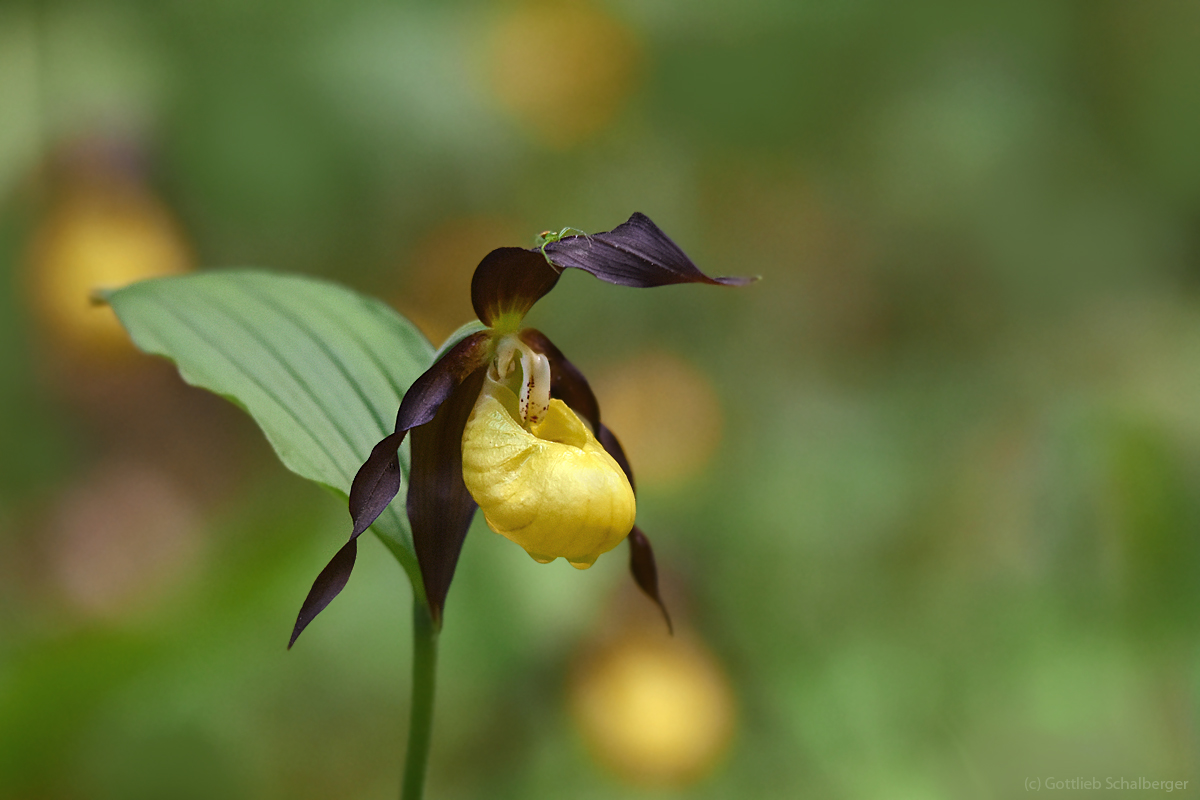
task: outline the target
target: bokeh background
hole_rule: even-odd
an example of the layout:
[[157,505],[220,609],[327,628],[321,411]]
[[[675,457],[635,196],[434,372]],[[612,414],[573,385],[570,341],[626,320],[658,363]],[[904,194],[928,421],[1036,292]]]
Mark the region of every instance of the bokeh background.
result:
[[437,342],[468,317],[471,269],[493,246],[530,244],[541,229],[605,230],[643,210],[712,274],[762,274],[762,282],[741,291],[688,286],[634,292],[571,273],[531,316],[588,375],[639,476],[641,524],[654,541],[679,634],[672,640],[628,579],[623,548],[585,572],[537,564],[476,520],[449,599],[428,797],[999,798],[1024,794],[1026,778],[1097,779],[1200,780],[1200,4],[1186,0],[986,3],[768,0],[517,2],[379,0],[6,2],[0,5],[0,449],[0,796],[15,798],[386,798],[396,796],[406,725],[410,599],[402,572],[378,542],[367,543],[350,586],[289,653],[284,648],[300,600],[349,527],[338,499],[283,471],[252,424],[223,401],[183,386],[169,365],[137,354],[88,291],[154,274],[245,265],[319,275],[391,301]]

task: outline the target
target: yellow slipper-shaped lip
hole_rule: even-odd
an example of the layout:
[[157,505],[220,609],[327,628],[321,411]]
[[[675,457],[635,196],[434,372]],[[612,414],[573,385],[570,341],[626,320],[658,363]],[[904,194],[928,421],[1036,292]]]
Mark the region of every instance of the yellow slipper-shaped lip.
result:
[[514,392],[502,384],[488,378],[466,424],[462,441],[464,483],[493,530],[522,546],[537,561],[545,563],[562,556],[579,569],[587,568],[602,554],[618,545],[632,529],[636,511],[635,495],[623,471],[574,412],[559,399],[551,399],[545,416],[526,427],[520,423],[519,401]]

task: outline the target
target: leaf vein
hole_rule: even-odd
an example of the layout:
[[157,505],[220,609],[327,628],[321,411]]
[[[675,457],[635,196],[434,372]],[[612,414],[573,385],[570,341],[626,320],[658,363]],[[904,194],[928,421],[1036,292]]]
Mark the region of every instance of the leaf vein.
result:
[[314,344],[342,376],[358,398],[363,406],[379,427],[381,435],[387,435],[387,424],[377,408],[370,402],[358,381],[354,379],[343,363],[322,339],[317,336],[296,317],[292,311],[262,291],[250,281],[244,281],[243,285],[254,298],[272,310]]
[[[301,413],[259,378],[223,350],[211,339],[202,333],[202,328],[175,309],[167,309],[178,319],[185,324],[210,347],[221,355],[250,381],[281,408],[285,410],[328,459],[330,463],[341,475],[343,485],[349,487],[349,475],[325,442],[306,425]],[[197,293],[196,298],[205,297],[209,302],[210,308],[229,320],[262,346],[309,396],[319,410],[323,412],[332,429],[338,433],[352,453],[354,448],[347,433],[338,425],[315,398],[307,384],[298,377],[292,368],[270,344],[242,319],[218,303],[212,302],[213,298]]]

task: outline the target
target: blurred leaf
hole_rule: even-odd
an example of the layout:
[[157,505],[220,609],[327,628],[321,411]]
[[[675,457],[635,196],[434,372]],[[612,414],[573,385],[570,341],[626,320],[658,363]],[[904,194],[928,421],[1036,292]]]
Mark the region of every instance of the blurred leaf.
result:
[[[330,283],[299,277],[247,271],[228,271],[146,280],[105,295],[139,348],[175,362],[185,382],[219,394],[247,411],[263,430],[285,467],[346,497],[353,477],[375,443],[393,431],[393,419],[404,391],[431,364],[433,348],[409,322],[385,304]],[[371,527],[397,557],[416,587],[422,585],[403,503],[393,502]],[[407,483],[409,456],[406,442],[400,452],[401,473]]]

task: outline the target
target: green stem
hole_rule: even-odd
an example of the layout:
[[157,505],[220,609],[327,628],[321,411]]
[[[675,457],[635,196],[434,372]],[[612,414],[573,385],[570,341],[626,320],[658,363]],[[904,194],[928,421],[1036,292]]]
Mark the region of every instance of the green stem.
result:
[[418,800],[422,798],[430,747],[435,689],[438,632],[432,620],[428,605],[414,597],[413,610],[413,667],[410,724],[401,796],[402,800]]

